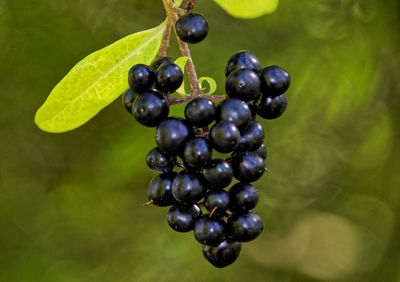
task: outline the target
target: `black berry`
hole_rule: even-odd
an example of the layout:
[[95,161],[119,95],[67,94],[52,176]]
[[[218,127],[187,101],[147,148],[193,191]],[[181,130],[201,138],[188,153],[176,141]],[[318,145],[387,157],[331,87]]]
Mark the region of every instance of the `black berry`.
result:
[[128,81],[130,86],[132,90],[138,93],[143,93],[141,92],[149,91],[156,80],[156,77],[154,72],[149,66],[142,64],[137,64],[130,69],[128,77]]
[[236,241],[242,242],[246,242],[254,240],[263,230],[263,222],[260,216],[256,213],[252,212],[247,213],[242,215],[241,214],[237,214],[228,221],[227,228],[230,235],[230,239]]
[[229,60],[226,66],[225,73],[226,78],[229,74],[235,70],[242,69],[250,69],[256,72],[262,71],[261,70],[261,65],[257,57],[253,54],[247,51],[240,51],[232,56]]
[[177,159],[176,156],[171,156],[164,153],[158,148],[154,148],[148,153],[146,158],[146,162],[149,168],[158,172],[166,173],[167,172],[171,171],[175,167]]
[[191,172],[185,170],[178,173],[173,182],[172,187],[172,192],[174,197],[176,201],[184,205],[191,205],[195,203],[203,198],[205,189],[201,180],[197,175]]
[[123,103],[126,110],[131,114],[132,114],[132,112],[134,101],[137,96],[137,92],[136,94],[132,89],[128,89],[123,95]]
[[227,77],[225,85],[225,89],[228,96],[231,97],[238,98],[244,101],[250,101],[255,99],[259,96],[260,88],[261,83],[258,75],[255,71],[248,69],[240,69],[234,71]]
[[183,73],[179,66],[174,63],[165,62],[157,69],[156,76],[156,89],[164,93],[174,92],[176,90],[180,87],[183,81]]
[[289,87],[290,83],[290,77],[288,73],[280,67],[276,66],[271,66],[264,68],[261,72],[261,81],[262,93],[267,97],[275,97],[282,94],[286,92]]
[[199,167],[203,167],[208,164],[211,160],[212,156],[212,150],[207,139],[199,137],[192,139],[188,141],[184,147],[183,156],[185,163],[194,168]]
[[201,216],[201,211],[197,205],[189,206],[185,206],[177,205],[172,207],[171,207],[168,213],[167,220],[170,227],[179,232],[187,232],[192,230],[194,226],[196,219]]
[[227,266],[233,263],[238,257],[240,253],[241,249],[241,242],[229,242],[225,240],[216,247],[209,246],[205,245],[202,246],[203,255],[211,264],[217,267],[222,268]]
[[258,192],[253,185],[245,183],[240,182],[234,185],[233,185],[229,192],[230,197],[231,201],[231,210],[237,212],[242,212],[247,211],[253,209],[257,205],[259,198]]
[[228,193],[224,190],[210,190],[206,195],[204,201],[205,208],[210,212],[216,209],[214,213],[217,214],[221,212],[223,212],[229,209],[230,207],[230,197]]
[[200,42],[205,39],[208,33],[209,29],[208,23],[205,18],[201,14],[197,13],[189,13],[189,14],[181,16],[176,23],[175,27],[177,35],[182,41],[190,43],[196,43]]
[[185,110],[185,117],[193,126],[198,127],[203,127],[207,126],[214,121],[215,117],[215,107],[213,102],[208,99],[204,98],[196,98],[187,104]]
[[187,125],[182,119],[172,117],[166,119],[160,123],[156,130],[156,134],[155,136],[157,144],[161,151],[168,154],[176,154],[181,151],[186,142],[189,138],[191,134],[190,128]]
[[219,122],[211,128],[210,135],[210,140],[213,148],[219,152],[223,153],[227,153],[231,152],[237,148],[239,144],[240,140],[240,134],[239,130],[236,125],[230,122]]
[[225,226],[224,222],[217,219],[213,217],[210,218],[209,214],[206,214],[196,220],[194,228],[194,234],[197,241],[203,244],[211,246],[218,246],[225,238]]
[[254,151],[256,150],[263,144],[264,140],[264,130],[262,126],[259,122],[255,121],[251,121],[246,129],[242,130],[241,133],[241,137],[239,146],[236,151]]
[[232,182],[233,176],[233,171],[229,162],[221,159],[213,159],[210,163],[203,171],[203,176],[210,188],[215,189],[221,189],[226,187]]
[[256,153],[265,160],[267,159],[267,150],[264,144],[262,144],[258,149],[254,151]]
[[217,122],[221,121],[234,123],[238,128],[246,128],[249,123],[251,119],[251,111],[248,104],[236,98],[228,98],[219,104],[216,111],[216,118]]
[[168,57],[159,57],[161,58],[157,58],[151,63],[150,67],[155,73],[159,67],[164,63],[174,63],[174,60],[172,58]]
[[259,116],[266,119],[274,119],[279,117],[286,111],[288,103],[287,96],[284,94],[281,95],[273,98],[269,97],[263,97],[260,102],[256,104],[256,111]]
[[162,95],[156,92],[152,92],[148,91],[150,92],[145,92],[139,95],[136,99],[133,109],[133,114],[136,120],[144,126],[153,127],[157,126],[161,121],[168,117],[169,111],[169,107],[167,102]]
[[170,206],[176,203],[176,202],[172,194],[172,188],[171,190],[173,180],[176,176],[176,172],[169,172],[171,173],[160,174],[153,178],[148,187],[148,191],[147,193],[149,201],[152,201],[152,204],[163,207],[166,206]]
[[254,152],[243,152],[238,154],[233,158],[232,162],[232,166],[234,173],[235,178],[240,181],[247,182],[253,182],[257,180],[264,174],[265,170],[265,163],[264,159]]

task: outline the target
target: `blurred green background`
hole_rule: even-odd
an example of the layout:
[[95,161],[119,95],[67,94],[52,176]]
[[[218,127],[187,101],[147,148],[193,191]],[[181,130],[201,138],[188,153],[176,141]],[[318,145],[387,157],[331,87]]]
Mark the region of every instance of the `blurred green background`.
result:
[[[239,50],[248,49],[257,55],[264,65],[278,64],[288,70],[292,77],[288,111],[278,120],[264,121],[269,158],[267,162],[270,173],[256,183],[261,199],[256,211],[264,218],[265,230],[256,241],[244,245],[240,258],[227,269],[215,269],[202,257],[201,248],[192,235],[175,233],[166,222],[167,209],[141,206],[146,200],[147,184],[155,174],[145,166],[145,155],[154,145],[154,130],[140,126],[124,110],[119,99],[84,126],[72,132],[56,135],[41,132],[33,123],[34,114],[55,85],[75,63],[90,53],[130,33],[158,25],[165,17],[161,0],[0,0],[0,247],[0,281],[279,281],[400,281],[400,156],[399,151],[400,93],[400,20],[399,1],[359,0],[313,0],[281,1],[275,13],[252,20],[233,19],[212,1],[199,0],[197,10],[207,16],[211,28],[207,40],[190,48],[200,76],[213,76],[218,82],[218,94],[223,94],[224,67],[230,55]],[[172,42],[170,56],[178,57],[176,42]]]

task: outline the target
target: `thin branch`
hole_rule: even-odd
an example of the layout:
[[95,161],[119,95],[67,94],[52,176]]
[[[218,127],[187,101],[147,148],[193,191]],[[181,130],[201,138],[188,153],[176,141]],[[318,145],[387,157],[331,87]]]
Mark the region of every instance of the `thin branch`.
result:
[[158,54],[158,57],[166,57],[167,55],[167,50],[169,46],[169,42],[172,28],[172,23],[170,19],[168,17],[168,22],[166,28],[162,42],[162,44]]
[[[168,103],[168,105],[172,105],[188,103],[189,102],[196,98],[201,97],[206,98],[210,100],[215,103],[219,103],[226,99],[228,97],[226,96],[212,96],[201,93],[197,96],[188,96],[183,98],[179,98],[175,97],[168,93],[163,93],[159,92],[161,94],[162,94]],[[154,90],[158,92],[157,90],[154,89]]]
[[[208,99],[216,103],[218,103],[226,99],[228,96],[211,96],[206,94],[202,92],[198,82],[197,76],[191,55],[188,45],[177,37],[178,42],[182,55],[191,59],[187,61],[186,66],[189,77],[191,87],[191,91],[190,96],[182,98],[178,98],[170,95],[162,93],[167,101],[169,105],[173,105],[178,104],[187,103],[194,99],[199,97],[203,97]],[[172,26],[175,28],[175,25],[178,19],[177,9],[173,7],[174,4],[172,0],[162,0],[163,4],[165,8],[168,20],[167,28],[165,32],[161,48],[159,52],[159,56],[166,56],[166,51],[168,47],[169,43],[169,39],[171,34]]]
[[188,73],[191,87],[192,91],[191,92],[191,96],[195,97],[200,96],[202,92],[199,85],[197,75],[195,69],[195,67],[193,63],[190,51],[187,44],[182,41],[178,38],[178,44],[179,42],[180,49],[183,55],[190,58],[191,59],[187,61],[186,66]]
[[[191,96],[196,97],[201,96],[202,92],[198,83],[198,79],[197,76],[191,55],[188,45],[177,37],[177,38],[182,55],[190,58],[186,64],[186,66],[188,73],[191,87],[192,91],[191,92]],[[173,7],[173,2],[170,0],[162,0],[169,20],[171,20],[174,27],[178,19],[178,15],[177,13]]]

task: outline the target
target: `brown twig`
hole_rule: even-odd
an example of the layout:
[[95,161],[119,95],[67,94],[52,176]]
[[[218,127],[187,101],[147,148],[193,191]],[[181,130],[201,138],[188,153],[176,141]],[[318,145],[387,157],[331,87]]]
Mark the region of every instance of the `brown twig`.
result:
[[168,17],[168,20],[166,28],[162,42],[161,47],[158,54],[158,57],[166,57],[167,55],[167,50],[169,46],[169,42],[172,28],[172,23],[170,19]]
[[209,132],[195,132],[195,136],[198,137],[210,138],[209,137]]
[[[218,103],[226,99],[228,96],[211,96],[206,94],[202,92],[198,82],[197,74],[195,68],[188,45],[177,37],[178,42],[182,55],[191,59],[187,61],[186,65],[191,87],[191,91],[190,96],[182,98],[178,98],[164,93],[163,94],[169,105],[173,105],[178,104],[187,103],[194,99],[199,97],[203,97],[208,99],[216,103]],[[172,25],[174,28],[178,18],[177,9],[173,7],[173,0],[162,0],[164,6],[167,14],[168,20],[167,28],[165,32],[161,47],[159,52],[159,56],[166,56],[166,52],[169,44],[169,40],[171,33]]]
[[[201,96],[202,91],[201,90],[199,85],[197,76],[188,45],[177,37],[178,42],[182,55],[191,59],[187,61],[186,67],[188,72],[191,88],[191,96],[196,97]],[[174,27],[178,19],[178,15],[176,11],[173,7],[173,2],[170,0],[162,0],[169,20],[169,21],[173,22],[172,23]]]
[[210,219],[214,213],[217,209],[217,207],[214,207],[212,211],[210,212],[209,217]]
[[153,89],[153,91],[157,92],[163,95],[166,100],[168,103],[168,105],[173,105],[187,103],[196,98],[199,97],[207,98],[208,99],[215,103],[219,103],[227,98],[227,96],[212,96],[205,94],[201,92],[200,95],[196,96],[197,97],[189,96],[182,98],[178,98],[173,96],[169,93],[163,93],[157,90],[158,89]]
[[148,206],[152,204],[153,204],[153,200],[149,201],[143,204],[143,206]]
[[194,0],[189,0],[185,2],[184,9],[188,12],[193,9],[196,5],[196,1]]

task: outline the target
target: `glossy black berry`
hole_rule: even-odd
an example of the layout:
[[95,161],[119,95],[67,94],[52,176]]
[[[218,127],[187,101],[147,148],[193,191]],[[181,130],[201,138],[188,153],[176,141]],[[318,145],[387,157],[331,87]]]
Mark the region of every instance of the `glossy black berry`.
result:
[[237,212],[241,212],[248,211],[254,208],[257,204],[259,199],[259,195],[257,191],[253,185],[245,183],[240,182],[232,186],[233,187],[229,190],[229,194],[231,201],[231,210]]
[[185,118],[195,127],[203,127],[207,126],[214,121],[215,117],[215,112],[216,110],[213,102],[208,99],[204,98],[196,98],[187,104],[185,110]]
[[161,207],[174,205],[176,202],[172,194],[172,183],[176,176],[176,172],[169,172],[171,173],[166,173],[158,175],[153,178],[148,187],[148,191],[147,193],[149,201],[152,201],[152,204],[157,206],[161,206]]
[[197,241],[205,245],[213,246],[217,246],[224,241],[225,237],[225,224],[223,221],[219,220],[214,217],[209,218],[209,214],[206,214],[196,220],[194,228],[194,234]]
[[201,180],[197,175],[191,172],[185,170],[178,173],[173,182],[172,187],[172,192],[174,197],[176,201],[184,205],[191,205],[202,199],[204,195],[205,189]]
[[205,245],[202,246],[203,255],[210,263],[216,267],[221,268],[225,267],[233,263],[239,256],[241,249],[241,242],[229,242],[225,240],[216,247],[209,246]]
[[211,212],[212,211],[216,208],[214,214],[219,214],[217,213],[223,212],[229,209],[230,207],[230,197],[228,193],[224,190],[210,190],[206,195],[204,199],[204,204],[206,209]]
[[210,135],[210,141],[214,149],[222,153],[227,153],[231,152],[237,148],[239,144],[240,140],[240,134],[239,130],[236,125],[230,122],[219,122],[211,128]]
[[172,155],[173,156],[163,153],[158,147],[154,148],[148,153],[146,158],[146,162],[149,168],[158,172],[166,173],[167,172],[171,171],[175,167],[177,160],[176,156]]
[[246,242],[254,240],[263,230],[263,222],[261,218],[257,213],[253,212],[249,212],[245,214],[237,214],[232,217],[228,222],[227,226],[228,232],[230,235],[230,239],[236,241],[242,242]]
[[255,71],[248,69],[241,69],[233,71],[227,78],[225,85],[225,89],[228,96],[231,97],[240,99],[244,101],[251,101],[257,98],[259,94],[261,84],[260,79],[258,75]]
[[157,69],[156,76],[156,89],[164,93],[174,92],[176,90],[180,87],[183,81],[183,73],[180,67],[174,63],[171,63],[165,62]]
[[157,58],[151,63],[150,67],[155,73],[159,67],[164,63],[174,63],[174,60],[172,58],[168,57],[161,57]]
[[226,66],[225,73],[226,78],[231,72],[232,72],[239,69],[250,69],[256,72],[258,72],[262,70],[261,65],[257,57],[253,54],[247,51],[240,51],[232,56],[229,60]]
[[196,219],[201,216],[201,211],[197,205],[189,206],[185,206],[177,205],[172,207],[171,207],[168,213],[167,220],[170,227],[179,232],[187,232],[192,230],[194,226]]
[[133,109],[133,114],[136,120],[144,126],[153,127],[157,126],[161,121],[168,117],[169,111],[169,107],[167,102],[162,95],[156,92],[148,91],[150,92],[145,92],[140,94],[136,99]]
[[253,182],[257,180],[264,174],[265,170],[265,160],[256,153],[254,152],[243,152],[234,156],[232,162],[232,166],[234,173],[235,178],[240,181],[247,182]]
[[290,85],[290,77],[288,73],[280,67],[276,66],[270,66],[265,68],[261,72],[261,86],[263,95],[267,97],[275,97],[282,94],[286,92]]
[[204,167],[206,165],[211,161],[212,157],[212,149],[207,139],[201,137],[197,137],[190,140],[186,143],[184,147],[183,156],[185,163],[194,168],[200,167]]
[[267,159],[267,150],[264,144],[262,144],[258,149],[254,151],[256,153],[265,160]]
[[217,122],[221,121],[234,123],[238,128],[246,128],[249,123],[251,119],[251,111],[248,104],[236,98],[228,98],[219,104],[216,111],[216,118]]
[[197,13],[189,13],[189,14],[181,16],[176,23],[175,28],[176,32],[178,36],[182,41],[194,44],[200,42],[205,39],[208,33],[209,29],[208,23],[205,18],[201,14]]
[[137,64],[130,69],[128,77],[128,81],[130,86],[132,90],[138,93],[143,93],[141,92],[149,91],[155,82],[156,81],[156,77],[154,72],[149,66],[142,64]]
[[134,101],[137,96],[137,92],[136,94],[132,89],[128,89],[123,95],[123,103],[126,110],[131,114],[132,114],[132,112]]
[[236,151],[254,151],[256,150],[263,144],[264,140],[264,131],[263,127],[259,122],[255,121],[251,121],[246,129],[242,130],[241,133],[241,137],[239,146]]
[[288,103],[287,96],[284,94],[281,95],[273,98],[269,97],[263,97],[260,102],[256,104],[256,111],[259,116],[266,119],[274,119],[279,117],[286,111]]
[[213,159],[210,163],[203,171],[204,178],[207,183],[208,188],[215,189],[221,189],[227,187],[232,182],[233,176],[233,171],[229,162],[221,159]]
[[156,142],[161,151],[167,154],[176,154],[181,151],[182,151],[185,144],[191,135],[190,129],[186,123],[181,119],[172,117],[164,120],[160,123],[156,130],[156,134],[155,136]]

